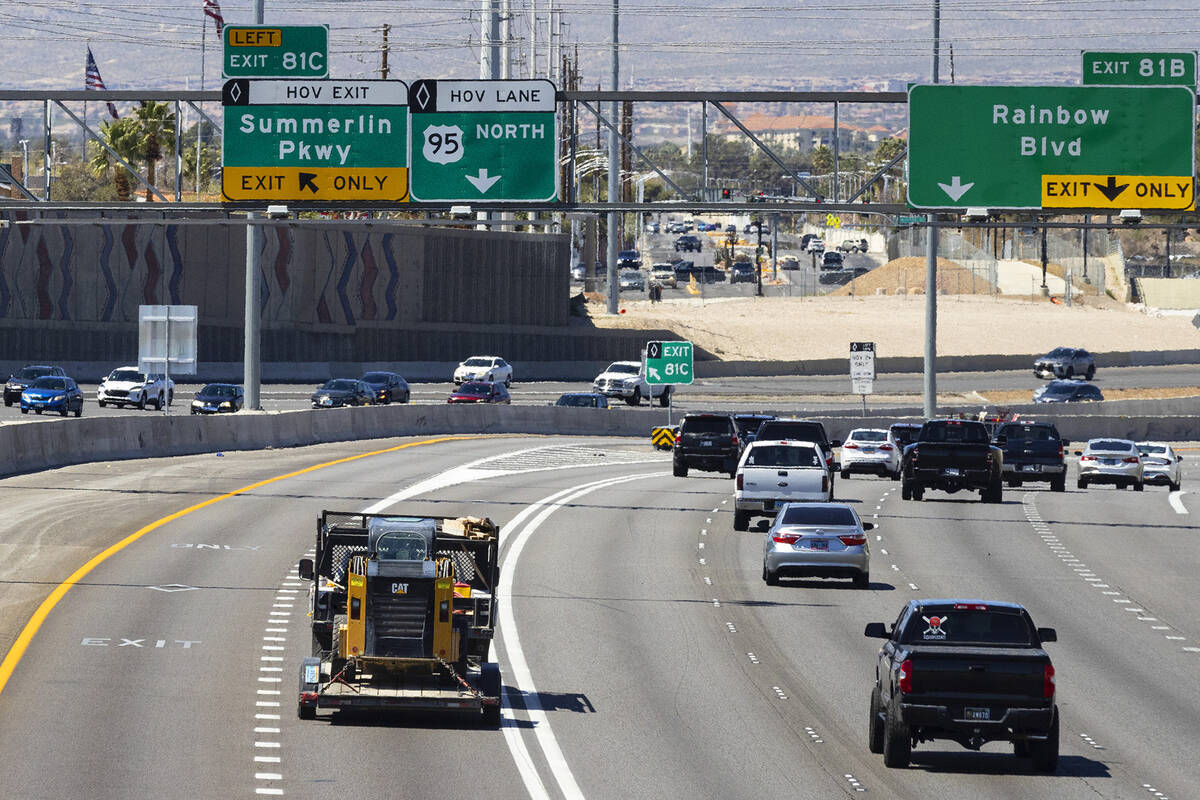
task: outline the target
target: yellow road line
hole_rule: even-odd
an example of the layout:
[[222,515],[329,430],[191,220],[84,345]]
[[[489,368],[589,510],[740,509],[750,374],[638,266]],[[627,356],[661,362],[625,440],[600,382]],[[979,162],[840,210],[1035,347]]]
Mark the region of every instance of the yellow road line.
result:
[[226,499],[237,496],[273,483],[326,468],[377,455],[389,453],[418,446],[480,438],[475,436],[455,436],[406,443],[393,447],[364,453],[314,465],[298,470],[263,480],[201,502],[157,520],[145,526],[97,554],[80,567],[54,589],[36,610],[24,627],[0,665],[0,693],[2,693],[20,659],[45,620],[69,589],[111,556],[153,531],[170,522]]

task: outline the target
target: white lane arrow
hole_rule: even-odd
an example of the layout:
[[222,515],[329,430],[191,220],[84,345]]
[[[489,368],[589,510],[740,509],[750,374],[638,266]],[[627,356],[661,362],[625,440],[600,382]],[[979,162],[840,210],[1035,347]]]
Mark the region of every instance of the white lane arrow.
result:
[[973,187],[974,182],[963,184],[959,176],[957,175],[952,178],[951,184],[938,183],[938,186],[947,193],[951,200],[956,202],[969,190]]
[[477,176],[471,175],[465,176],[467,180],[473,184],[477,190],[484,194],[502,177],[499,175],[489,177],[487,168],[481,168]]

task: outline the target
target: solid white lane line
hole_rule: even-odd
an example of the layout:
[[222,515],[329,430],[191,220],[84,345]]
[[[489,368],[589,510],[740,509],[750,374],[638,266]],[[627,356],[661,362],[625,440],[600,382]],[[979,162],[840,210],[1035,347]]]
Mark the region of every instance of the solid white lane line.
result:
[[[512,683],[521,691],[533,730],[560,791],[567,800],[581,800],[584,796],[553,733],[548,716],[541,706],[531,672],[521,646],[512,603],[504,602],[500,604],[499,625],[501,649],[505,652]],[[501,576],[496,594],[503,598],[512,597],[515,568],[524,547],[532,535],[554,512],[583,495],[621,483],[666,475],[660,472],[628,476],[583,484],[552,495],[524,509],[507,526],[510,531],[516,529],[501,567]],[[531,795],[538,798],[550,796],[535,769],[527,776],[514,750],[514,758]],[[519,741],[521,732],[514,726],[505,724],[504,729],[511,749],[515,746],[507,734],[510,729]],[[527,763],[532,766],[524,751]],[[520,527],[527,518],[529,522]],[[522,741],[519,748],[525,749]]]
[[1182,500],[1183,490],[1171,492],[1168,496],[1169,503],[1176,512],[1178,514],[1187,514],[1189,513],[1187,509],[1183,504]]

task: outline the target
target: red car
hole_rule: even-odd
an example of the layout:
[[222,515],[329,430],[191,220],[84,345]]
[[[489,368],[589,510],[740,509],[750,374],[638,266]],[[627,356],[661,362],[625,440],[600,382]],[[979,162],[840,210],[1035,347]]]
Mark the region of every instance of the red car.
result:
[[501,383],[478,381],[467,381],[454,390],[447,400],[448,403],[488,403],[511,404],[511,397],[506,387]]

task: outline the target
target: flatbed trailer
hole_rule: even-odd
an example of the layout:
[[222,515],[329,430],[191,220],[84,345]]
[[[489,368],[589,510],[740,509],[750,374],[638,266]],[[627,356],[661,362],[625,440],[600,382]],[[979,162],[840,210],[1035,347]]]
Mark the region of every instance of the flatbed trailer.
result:
[[303,659],[300,671],[298,716],[312,720],[319,709],[371,711],[425,710],[474,713],[487,725],[499,726],[501,679],[498,665],[488,661],[495,624],[495,588],[498,577],[498,528],[489,520],[476,518],[416,517],[324,511],[318,521],[316,558],[300,560],[300,576],[311,581],[309,603],[313,633],[312,655]]

